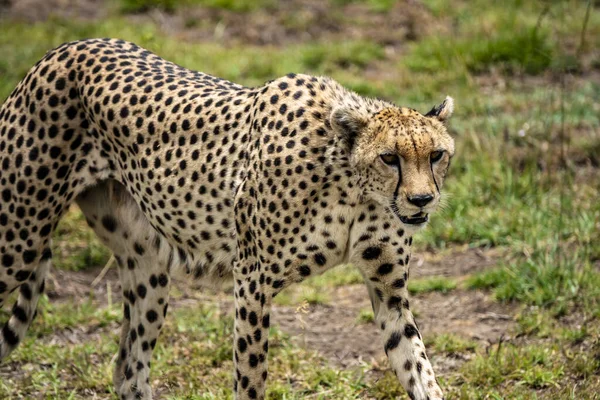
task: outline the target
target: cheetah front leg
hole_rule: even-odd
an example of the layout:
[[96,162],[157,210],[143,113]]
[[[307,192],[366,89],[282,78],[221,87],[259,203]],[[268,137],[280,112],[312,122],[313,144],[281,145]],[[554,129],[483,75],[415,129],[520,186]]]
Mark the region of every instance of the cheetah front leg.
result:
[[273,293],[271,287],[261,282],[259,275],[261,266],[257,263],[252,265],[239,263],[234,269],[235,289],[235,304],[236,308],[234,334],[234,362],[235,366],[234,381],[235,400],[260,399],[265,399],[265,384],[267,376],[268,339],[270,320],[270,306]]
[[[384,348],[390,362],[392,369],[407,392],[411,399],[427,399],[434,400],[443,399],[443,394],[437,382],[417,325],[409,308],[408,295],[407,290],[394,287],[385,288],[387,285],[370,281],[366,284],[375,294],[373,301],[373,308],[378,310],[376,314],[376,320],[382,331],[385,343]],[[395,280],[399,286],[403,278],[396,274]],[[386,293],[381,299],[376,293]],[[367,279],[378,278],[372,275]]]
[[[399,225],[390,221],[392,223],[382,223],[376,231],[373,227],[353,236],[351,259],[352,263],[360,268],[368,287],[377,324],[383,332],[384,348],[394,372],[411,399],[424,400],[443,400],[443,394],[437,382],[417,325],[409,308],[407,285],[409,256],[411,239]],[[369,228],[366,223],[363,228]]]

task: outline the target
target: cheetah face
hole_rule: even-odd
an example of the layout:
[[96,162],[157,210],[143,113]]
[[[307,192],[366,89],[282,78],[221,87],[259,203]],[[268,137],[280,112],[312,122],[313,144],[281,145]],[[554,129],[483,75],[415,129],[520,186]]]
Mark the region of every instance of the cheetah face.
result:
[[355,110],[349,109],[334,110],[332,114],[332,124],[347,134],[351,154],[350,159],[356,170],[364,201],[374,200],[383,205],[406,225],[416,228],[424,227],[430,215],[439,205],[442,186],[454,152],[454,141],[447,131],[445,124],[453,110],[453,100],[449,96],[444,102],[425,115],[411,109],[394,107],[386,108],[371,116],[361,115]]

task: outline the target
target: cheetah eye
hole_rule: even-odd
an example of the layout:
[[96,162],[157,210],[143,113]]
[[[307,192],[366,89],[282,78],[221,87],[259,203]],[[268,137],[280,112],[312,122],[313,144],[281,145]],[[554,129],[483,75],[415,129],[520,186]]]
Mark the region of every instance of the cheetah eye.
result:
[[381,160],[387,165],[392,166],[398,166],[399,164],[399,158],[397,155],[391,154],[384,154],[380,155]]
[[430,159],[432,163],[434,163],[438,161],[442,158],[443,154],[443,151],[435,151],[430,154]]

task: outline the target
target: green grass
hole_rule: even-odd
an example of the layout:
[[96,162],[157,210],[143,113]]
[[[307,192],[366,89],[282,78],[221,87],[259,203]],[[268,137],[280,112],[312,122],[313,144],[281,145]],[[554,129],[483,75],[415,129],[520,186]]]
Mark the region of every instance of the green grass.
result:
[[492,288],[497,299],[506,301],[517,300],[531,305],[552,306],[563,308],[570,302],[576,303],[580,306],[592,309],[597,307],[600,296],[600,274],[589,264],[589,259],[583,258],[580,252],[569,253],[569,258],[561,262],[563,255],[557,254],[558,248],[553,249],[537,250],[529,258],[515,262],[501,268],[483,272],[469,279],[468,285],[473,289]]
[[[562,399],[580,398],[591,399],[596,397],[600,384],[593,376],[599,372],[599,362],[594,359],[595,354],[566,354],[561,342],[553,342],[544,344],[520,345],[505,343],[491,347],[485,352],[478,352],[475,357],[460,369],[460,373],[450,379],[452,398],[466,399],[485,398],[536,399],[554,395]],[[583,378],[577,387],[561,385],[561,381],[568,375],[575,375]],[[538,397],[535,392],[547,394]]]
[[557,382],[564,373],[564,367],[556,362],[558,349],[554,348],[547,349],[536,346],[526,347],[517,349],[510,345],[506,345],[502,347],[498,347],[491,358],[495,359],[495,363],[489,362],[488,357],[479,357],[466,368],[470,375],[477,378],[474,383],[480,386],[495,387],[501,384],[507,377],[519,384],[525,385],[535,389],[557,385]]
[[530,74],[538,74],[543,72],[551,65],[555,48],[551,45],[545,32],[540,32],[534,28],[528,28],[514,31],[514,27],[508,27],[491,37],[485,37],[475,43],[471,38],[465,38],[461,40],[451,40],[441,37],[432,37],[418,43],[415,47],[411,57],[407,62],[408,67],[413,71],[426,71],[430,72],[455,68],[456,63],[463,66],[470,72],[475,73],[489,72],[492,68],[496,67],[506,73],[513,73],[524,72]]
[[133,13],[147,11],[154,8],[169,12],[173,12],[182,7],[201,6],[211,8],[227,10],[235,12],[250,12],[265,7],[271,7],[275,4],[273,0],[118,0],[120,6],[120,10],[127,13]]
[[433,337],[429,337],[425,339],[425,344],[435,352],[444,353],[449,356],[472,352],[479,346],[474,342],[452,334],[441,334]]
[[110,256],[110,250],[103,246],[99,239],[92,230],[88,228],[83,215],[78,209],[74,208],[72,211],[68,212],[60,222],[53,236],[53,262],[56,267],[62,269],[75,271],[87,268],[91,266],[102,266],[106,264]]
[[343,5],[362,3],[367,5],[369,9],[373,11],[382,13],[389,12],[392,8],[397,2],[396,0],[332,0],[333,5],[345,6]]
[[[56,399],[77,398],[93,392],[102,397],[113,393],[111,381],[111,359],[118,349],[118,335],[114,332],[113,307],[92,311],[86,307],[75,309],[68,305],[47,309],[42,317],[41,327],[37,327],[8,361],[21,367],[21,373],[0,383],[0,398],[42,397]],[[154,355],[153,369],[156,373],[166,398],[175,399],[219,399],[232,398],[231,387],[233,322],[231,316],[221,313],[214,306],[174,310],[167,320]],[[308,397],[318,399],[334,398],[357,399],[375,392],[375,398],[384,399],[376,395],[377,389],[368,389],[364,374],[365,368],[343,371],[323,365],[323,361],[317,354],[294,346],[288,337],[272,327],[270,338],[270,350],[269,374],[271,384],[268,391],[267,399],[303,399]],[[66,332],[70,329],[93,331],[98,330],[98,323],[107,329],[100,329],[95,340],[74,344],[45,342],[46,337],[58,332]],[[66,321],[56,324],[52,332],[45,329],[48,323]],[[41,364],[44,368],[29,368],[28,365]]]
[[275,304],[286,305],[299,304],[305,302],[312,305],[319,304],[328,304],[332,298],[334,289],[341,286],[357,284],[362,284],[364,281],[358,269],[351,265],[343,265],[332,269],[320,275],[311,277],[300,284],[291,286],[287,288],[274,298]]
[[371,308],[367,308],[365,309],[361,309],[357,317],[356,322],[359,324],[364,324],[371,323],[375,321],[375,318],[373,312]]
[[122,316],[121,305],[117,304],[103,307],[96,302],[95,303],[91,297],[87,299],[56,305],[49,303],[46,298],[40,302],[39,313],[35,324],[31,327],[30,334],[39,337],[50,335],[54,332],[69,329],[76,329],[82,326],[87,326],[91,327],[95,330],[104,328],[114,323],[120,323]]
[[457,287],[457,283],[454,279],[446,277],[434,277],[430,278],[413,279],[409,281],[408,286],[408,292],[414,295],[437,291],[435,292],[447,293],[453,290]]

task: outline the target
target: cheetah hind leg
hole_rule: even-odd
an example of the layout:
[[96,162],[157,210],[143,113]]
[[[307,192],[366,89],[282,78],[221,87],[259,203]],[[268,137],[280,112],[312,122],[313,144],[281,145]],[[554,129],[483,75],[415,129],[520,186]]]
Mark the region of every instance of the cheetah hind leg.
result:
[[114,181],[107,181],[89,190],[76,199],[89,224],[101,239],[114,253],[122,286],[124,315],[118,356],[113,376],[113,382],[120,399],[152,399],[152,392],[149,381],[151,357],[167,312],[170,280],[168,273],[168,261],[172,253],[172,248],[151,226],[133,199],[122,185]]
[[8,321],[4,324],[0,337],[0,361],[7,357],[17,346],[23,339],[28,329],[36,314],[36,310],[39,298],[43,294],[45,285],[45,279],[51,263],[51,253],[48,248],[37,257],[37,262],[26,264],[11,277],[4,274],[0,273],[0,308],[11,292],[19,288],[19,293],[18,298],[13,307]]

